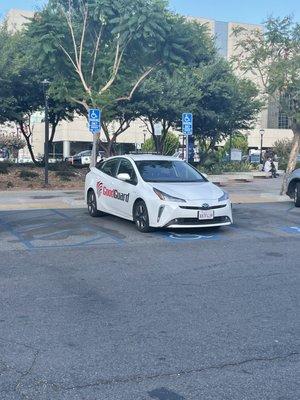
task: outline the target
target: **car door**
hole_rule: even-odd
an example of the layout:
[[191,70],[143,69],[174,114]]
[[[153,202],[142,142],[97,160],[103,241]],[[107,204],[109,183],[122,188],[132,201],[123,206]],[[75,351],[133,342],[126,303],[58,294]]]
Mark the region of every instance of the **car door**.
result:
[[134,202],[136,198],[137,188],[138,181],[136,173],[132,163],[129,159],[125,158],[121,158],[119,165],[117,170],[116,177],[120,174],[128,174],[130,177],[130,181],[124,181],[117,179],[116,188],[118,192],[117,196],[118,200],[118,209],[119,215],[125,218],[130,219],[132,218],[132,211]]
[[97,167],[101,172],[97,175],[95,185],[98,207],[100,210],[105,211],[109,213],[115,213],[116,208],[115,191],[115,184],[119,181],[115,178],[120,159],[121,158],[112,158],[102,163]]

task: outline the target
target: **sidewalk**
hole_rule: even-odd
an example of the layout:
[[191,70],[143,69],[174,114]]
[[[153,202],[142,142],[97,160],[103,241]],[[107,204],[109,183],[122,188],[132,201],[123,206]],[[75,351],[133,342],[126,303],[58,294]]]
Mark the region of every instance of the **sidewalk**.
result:
[[78,208],[85,207],[83,190],[72,190],[68,191],[64,190],[34,190],[30,191],[0,191],[0,211],[11,210],[43,209],[55,209]]
[[[78,208],[85,208],[84,195],[83,190],[40,190],[36,191],[0,191],[0,211],[15,210],[40,209],[55,209]],[[274,202],[291,201],[288,196],[279,196],[282,179],[279,178],[275,179],[256,179],[252,181],[223,181],[221,185],[224,190],[228,192],[233,203],[265,203]]]

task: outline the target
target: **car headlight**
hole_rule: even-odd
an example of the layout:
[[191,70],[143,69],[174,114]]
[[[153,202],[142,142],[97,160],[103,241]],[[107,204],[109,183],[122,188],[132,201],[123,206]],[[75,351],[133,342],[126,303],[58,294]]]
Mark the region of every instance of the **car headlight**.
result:
[[228,193],[224,192],[223,191],[223,195],[218,199],[219,202],[224,201],[229,199],[229,197]]
[[155,188],[153,188],[153,189],[155,193],[159,198],[159,199],[164,201],[179,202],[186,202],[186,200],[169,195]]

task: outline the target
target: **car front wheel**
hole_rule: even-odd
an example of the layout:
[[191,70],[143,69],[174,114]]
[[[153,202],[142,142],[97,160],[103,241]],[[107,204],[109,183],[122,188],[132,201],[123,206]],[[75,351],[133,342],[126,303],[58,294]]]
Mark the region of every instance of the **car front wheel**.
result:
[[296,207],[300,207],[300,182],[296,182],[295,188],[294,191],[294,202]]
[[93,217],[98,217],[103,215],[103,213],[97,209],[97,203],[96,196],[94,190],[89,190],[87,197],[87,203],[89,215]]
[[138,230],[143,233],[150,232],[151,228],[149,224],[149,217],[147,208],[145,202],[142,200],[138,200],[134,207],[133,214],[133,219]]

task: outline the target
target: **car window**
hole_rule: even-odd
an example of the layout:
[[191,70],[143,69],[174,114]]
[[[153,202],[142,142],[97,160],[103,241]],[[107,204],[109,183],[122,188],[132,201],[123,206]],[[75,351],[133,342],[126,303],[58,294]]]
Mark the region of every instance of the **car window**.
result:
[[125,159],[122,159],[119,166],[118,170],[118,174],[122,173],[126,173],[130,176],[131,180],[127,183],[136,184],[137,184],[137,177],[134,168],[132,164],[129,160]]
[[137,167],[144,181],[151,182],[202,182],[206,180],[198,171],[188,164],[182,161],[172,160],[173,161],[165,160],[148,160],[146,161],[136,161]]
[[104,173],[110,176],[111,176],[115,177],[116,175],[117,168],[120,160],[119,158],[116,158],[108,160],[101,164],[99,169]]

